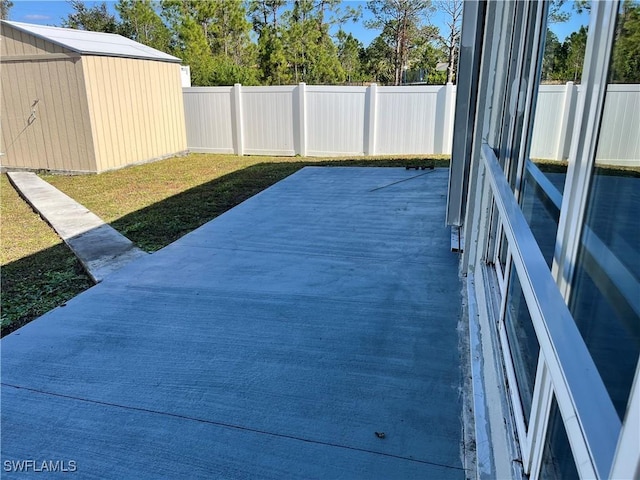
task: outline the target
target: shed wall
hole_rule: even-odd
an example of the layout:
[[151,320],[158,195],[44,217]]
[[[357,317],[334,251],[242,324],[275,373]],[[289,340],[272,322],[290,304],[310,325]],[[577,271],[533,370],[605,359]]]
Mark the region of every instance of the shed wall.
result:
[[179,64],[145,60],[112,57],[84,56],[82,60],[96,157],[97,171],[102,171],[119,168],[129,164],[144,162],[186,151],[187,147],[182,90]]
[[2,42],[0,42],[0,56],[4,57],[24,55],[37,55],[51,53],[66,53],[70,52],[63,47],[34,36],[30,34],[11,27],[2,25]]
[[[68,171],[95,171],[95,158],[84,83],[83,71],[80,58],[60,58],[13,62],[3,56],[0,73],[2,95],[0,109],[2,113],[1,118],[2,142],[0,149],[4,154],[0,159],[2,166],[6,167]],[[26,42],[25,52],[32,47]],[[7,28],[2,34],[13,32]]]

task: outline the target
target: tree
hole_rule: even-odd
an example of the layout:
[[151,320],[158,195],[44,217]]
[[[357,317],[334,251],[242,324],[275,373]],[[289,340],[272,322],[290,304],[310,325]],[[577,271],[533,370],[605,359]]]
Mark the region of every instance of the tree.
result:
[[258,40],[258,60],[260,68],[261,81],[269,85],[278,85],[287,84],[291,82],[286,54],[277,28],[271,25],[267,25],[261,29],[260,36]]
[[394,66],[392,61],[394,52],[392,48],[385,37],[385,30],[372,41],[368,47],[364,50],[361,61],[363,65],[365,72],[369,79],[381,84],[393,84],[394,80]]
[[173,52],[182,59],[183,63],[190,66],[192,84],[198,86],[206,86],[210,85],[210,78],[212,74],[213,66],[213,60],[207,40],[202,29],[200,29],[194,19],[186,17],[177,31],[179,42],[179,47]]
[[82,0],[71,0],[70,3],[74,12],[69,14],[66,19],[62,19],[62,26],[69,28],[92,31],[110,33],[117,33],[117,24],[115,16],[109,12],[105,1],[88,9]]
[[637,1],[625,0],[622,4],[618,19],[615,39],[613,47],[610,76],[611,82],[616,83],[640,83],[640,3]]
[[437,9],[443,13],[444,17],[445,35],[438,35],[438,40],[447,54],[446,60],[447,62],[447,82],[453,82],[457,69],[457,63],[459,52],[463,5],[463,0],[442,0],[437,3]]
[[439,37],[439,30],[433,26],[428,26],[423,28],[420,36],[421,40],[412,55],[411,63],[412,69],[423,70],[426,72],[426,82],[430,84],[445,84],[447,81],[448,70],[444,70],[438,69],[439,64],[445,63],[448,58],[449,50],[444,47],[441,42],[438,41]]
[[373,15],[374,19],[365,23],[370,28],[382,28],[384,33],[385,29],[392,49],[392,63],[394,71],[394,85],[400,85],[403,71],[408,65],[409,52],[416,42],[420,27],[428,12],[432,9],[430,0],[370,0],[366,5]]
[[258,36],[257,47],[257,59],[261,81],[266,84],[273,85],[278,85],[290,83],[290,78],[288,70],[288,64],[282,40],[281,29],[279,25],[280,10],[285,4],[285,0],[250,0],[248,10],[254,30]]
[[115,7],[121,19],[118,29],[120,34],[136,41],[165,52],[169,51],[171,33],[155,10],[156,4],[150,0],[119,0]]
[[559,42],[558,37],[549,29],[547,29],[544,54],[542,64],[541,80],[543,81],[564,80],[565,74],[566,74],[567,50],[563,44]]
[[256,83],[258,75],[255,69],[255,46],[251,44],[249,35],[250,27],[243,4],[240,0],[228,0],[216,2],[209,2],[194,0],[162,0],[162,15],[166,20],[173,34],[171,42],[173,53],[191,66],[192,83],[196,85],[226,85],[238,82]]
[[239,67],[251,65],[254,58],[253,44],[250,39],[251,24],[247,19],[247,13],[242,0],[225,0],[210,3],[213,5],[212,15],[213,20],[208,30],[208,36],[213,53],[221,55],[230,59]]
[[278,27],[279,11],[285,4],[285,0],[250,0],[249,7],[249,12],[252,22],[254,31],[261,36],[263,28],[270,27],[276,31]]
[[[566,0],[551,0],[549,5],[548,18],[548,24],[559,23],[563,23],[568,21],[570,17],[570,14],[562,9],[566,2]],[[584,2],[584,0],[580,0],[578,1],[574,1],[574,8],[580,13],[582,8],[584,8],[584,6],[580,4],[580,1]]]
[[9,19],[9,12],[10,10],[13,6],[13,2],[9,0],[0,0],[0,19],[5,20]]
[[585,26],[581,26],[577,32],[573,32],[564,42],[564,47],[566,50],[566,66],[564,76],[566,80],[570,80],[577,83],[580,82],[583,68],[584,58],[586,52],[587,34],[587,29]]
[[363,47],[362,43],[355,38],[351,33],[346,34],[343,30],[339,30],[337,34],[338,46],[338,57],[346,76],[346,81],[349,83],[360,79],[362,67],[360,58]]
[[345,75],[337,55],[337,49],[329,34],[329,23],[326,16],[337,3],[333,2],[321,2],[316,4],[311,0],[295,0],[291,10],[284,12],[280,28],[285,53],[290,69],[291,76],[294,81],[319,84],[332,84],[344,82]]

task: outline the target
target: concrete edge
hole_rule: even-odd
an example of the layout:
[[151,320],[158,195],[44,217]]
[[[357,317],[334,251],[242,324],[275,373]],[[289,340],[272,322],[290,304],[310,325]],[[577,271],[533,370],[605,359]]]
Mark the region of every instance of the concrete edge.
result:
[[[45,223],[54,230],[76,257],[94,283],[99,283],[108,275],[136,259],[149,255],[140,249],[131,241],[93,214],[95,218],[100,220],[101,225],[76,236],[68,238],[60,234],[56,226],[29,197],[20,187],[12,177],[11,172],[6,174],[9,182],[18,194]],[[91,241],[89,237],[84,243],[82,237],[98,230],[104,230],[120,244],[117,250],[109,251],[97,258],[90,258],[82,253],[82,244]],[[43,180],[39,178],[51,188],[64,195],[87,212],[91,212],[80,204],[76,202],[65,194]],[[36,173],[28,172],[18,172],[22,173],[29,173],[37,178]]]

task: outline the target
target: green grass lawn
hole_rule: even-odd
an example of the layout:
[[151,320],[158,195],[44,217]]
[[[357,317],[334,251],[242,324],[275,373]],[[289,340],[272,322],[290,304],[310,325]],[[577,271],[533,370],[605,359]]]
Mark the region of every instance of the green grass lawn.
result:
[[[95,213],[147,252],[153,252],[173,242],[182,236],[305,166],[449,166],[448,157],[436,156],[425,158],[396,158],[314,159],[295,157],[268,157],[193,154],[101,174],[72,176],[42,175],[44,179]],[[48,225],[23,202],[3,174],[0,185],[2,225],[0,250],[2,282],[1,312],[3,336],[64,302],[92,285],[76,259]]]
[[1,268],[0,272],[1,288],[0,306],[1,324],[1,332],[3,336],[55,307],[60,305],[92,285],[79,262],[57,235],[18,195],[9,183],[5,174],[0,179],[0,252]]

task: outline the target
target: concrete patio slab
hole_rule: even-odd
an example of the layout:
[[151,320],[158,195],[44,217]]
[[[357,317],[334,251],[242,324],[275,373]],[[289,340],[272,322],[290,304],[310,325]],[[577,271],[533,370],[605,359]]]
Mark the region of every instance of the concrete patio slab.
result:
[[22,196],[58,234],[78,258],[94,282],[98,283],[111,273],[133,260],[146,256],[147,254],[138,248],[129,240],[83,206],[31,172],[8,172],[9,180]]
[[[450,252],[450,233],[443,223],[448,171],[439,169],[422,176],[403,169],[369,168],[306,168],[156,253],[124,267],[87,292],[2,339],[2,461],[72,460],[82,477],[111,478],[465,478],[461,388],[465,372],[460,360],[461,283],[457,273],[457,256]],[[5,470],[7,478],[22,476]]]

